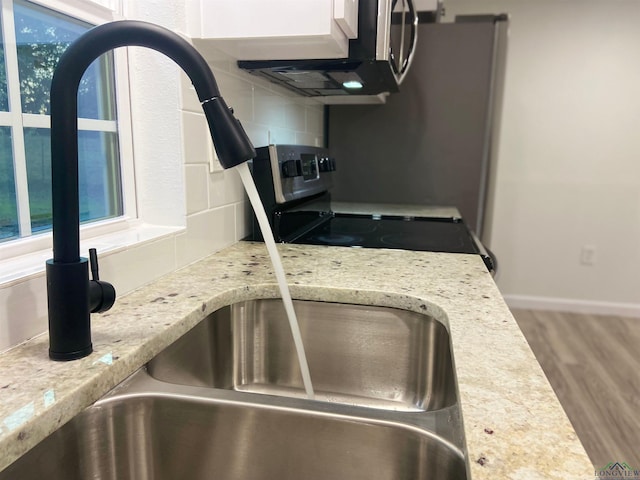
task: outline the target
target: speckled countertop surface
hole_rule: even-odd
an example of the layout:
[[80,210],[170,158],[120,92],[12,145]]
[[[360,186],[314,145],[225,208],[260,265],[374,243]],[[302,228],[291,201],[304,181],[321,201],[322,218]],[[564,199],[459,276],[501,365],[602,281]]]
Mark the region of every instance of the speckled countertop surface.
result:
[[[594,470],[548,382],[479,256],[391,250],[279,245],[294,298],[392,306],[434,315],[450,327],[471,471],[474,480],[563,478],[568,479],[593,479]],[[246,299],[279,296],[264,244],[242,242],[120,298],[110,313],[92,316],[94,353],[84,359],[67,363],[52,362],[47,357],[48,337],[43,335],[0,355],[0,470],[127,377],[208,314],[225,305]]]

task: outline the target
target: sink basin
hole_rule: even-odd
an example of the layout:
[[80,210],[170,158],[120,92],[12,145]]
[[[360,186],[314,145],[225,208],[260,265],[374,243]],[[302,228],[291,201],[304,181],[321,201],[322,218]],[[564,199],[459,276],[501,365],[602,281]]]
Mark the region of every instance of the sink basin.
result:
[[306,400],[289,326],[280,300],[255,300],[235,304],[216,311],[134,374],[1,472],[0,480],[83,480],[91,478],[107,480],[223,479],[227,480],[316,479],[384,480],[409,479],[465,480],[468,476],[464,437],[448,331],[440,321],[428,316],[398,309],[318,302],[295,302],[317,398],[331,402]]
[[[322,302],[294,301],[313,384],[317,400],[400,411],[431,411],[456,404],[456,389],[448,331],[442,323],[430,316],[398,309]],[[305,397],[302,379],[290,329],[281,299],[263,299],[238,303],[216,311],[150,362],[147,367],[150,375],[159,380],[183,385],[200,386],[292,397]]]
[[88,408],[1,473],[0,480],[40,480],[133,479],[138,480],[213,479],[237,480],[308,479],[394,480],[401,479],[466,479],[465,459],[460,450],[425,430],[399,423],[283,407],[162,393],[145,393],[107,398]]

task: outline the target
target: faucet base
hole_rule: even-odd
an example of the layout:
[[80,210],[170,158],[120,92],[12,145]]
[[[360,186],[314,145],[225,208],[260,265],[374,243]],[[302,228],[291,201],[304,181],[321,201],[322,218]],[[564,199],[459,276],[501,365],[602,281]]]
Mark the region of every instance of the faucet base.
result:
[[66,352],[60,353],[49,350],[49,359],[57,361],[67,361],[79,359],[87,356],[92,353],[93,350],[91,344],[90,346],[82,350],[77,351],[73,352]]
[[80,257],[77,262],[56,262],[49,259],[46,264],[49,320],[49,338],[50,342],[49,355],[52,360],[72,360],[88,356],[92,351],[90,324],[88,261],[85,257]]

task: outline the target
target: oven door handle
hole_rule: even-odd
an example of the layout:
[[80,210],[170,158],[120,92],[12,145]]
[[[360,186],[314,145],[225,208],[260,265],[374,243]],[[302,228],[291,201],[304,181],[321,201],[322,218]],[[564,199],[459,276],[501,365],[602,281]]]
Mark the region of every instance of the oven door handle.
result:
[[[333,212],[320,212],[318,219],[311,222],[302,228],[295,231],[289,235],[285,238],[281,238],[281,242],[286,243],[295,243],[301,238],[317,227],[323,224],[333,218],[334,216]],[[278,221],[280,216],[278,215]]]
[[488,270],[494,277],[497,273],[498,269],[498,263],[497,258],[493,252],[484,245],[473,231],[469,230],[470,233],[479,251],[479,255],[480,255],[485,265]]

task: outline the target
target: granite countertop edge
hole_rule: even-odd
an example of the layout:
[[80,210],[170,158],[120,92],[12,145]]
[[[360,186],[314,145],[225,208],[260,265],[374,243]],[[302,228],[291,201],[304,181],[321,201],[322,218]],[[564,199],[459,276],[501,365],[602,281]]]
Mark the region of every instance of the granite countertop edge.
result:
[[[594,469],[554,393],[480,257],[473,255],[334,247],[278,245],[293,297],[299,299],[389,306],[433,315],[450,329],[471,475],[474,480],[502,478],[532,479],[561,477],[565,479],[594,479]],[[41,335],[0,355],[0,471],[123,380],[208,315],[223,306],[243,300],[280,297],[264,244],[242,241],[196,263],[165,276],[121,298],[110,312],[92,317],[94,354],[74,362],[55,362],[48,360],[48,335]]]

